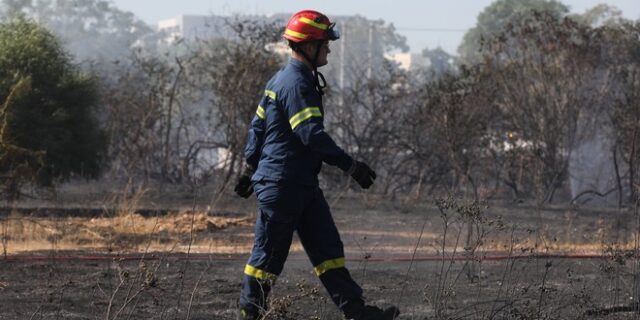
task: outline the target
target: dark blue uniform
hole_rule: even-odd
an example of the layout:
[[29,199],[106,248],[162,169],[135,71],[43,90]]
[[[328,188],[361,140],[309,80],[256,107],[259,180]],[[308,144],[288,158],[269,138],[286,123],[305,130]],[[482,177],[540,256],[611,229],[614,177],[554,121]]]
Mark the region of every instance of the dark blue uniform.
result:
[[323,161],[347,171],[353,162],[352,158],[339,148],[325,131],[323,123],[324,110],[321,95],[315,90],[313,72],[301,61],[291,58],[288,64],[269,81],[250,128],[245,154],[247,163],[257,169],[252,179],[258,202],[259,211],[255,231],[255,238],[252,254],[245,268],[240,301],[240,309],[253,310],[264,308],[266,296],[284,266],[292,240],[293,232],[297,231],[301,242],[310,259],[315,271],[335,303],[342,308],[350,302],[362,299],[362,290],[353,280],[345,267],[343,245],[324,196],[318,185],[318,175]]

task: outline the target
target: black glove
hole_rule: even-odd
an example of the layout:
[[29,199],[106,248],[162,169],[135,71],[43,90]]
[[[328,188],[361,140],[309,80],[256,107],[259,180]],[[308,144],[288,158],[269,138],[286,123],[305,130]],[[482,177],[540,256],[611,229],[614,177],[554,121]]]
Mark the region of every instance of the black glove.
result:
[[373,183],[377,176],[375,172],[366,164],[362,162],[358,161],[354,161],[351,167],[346,173],[351,176],[363,189],[368,189]]
[[240,197],[246,198],[250,197],[253,192],[253,189],[251,181],[251,177],[255,170],[248,166],[246,166],[243,174],[239,177],[234,190]]

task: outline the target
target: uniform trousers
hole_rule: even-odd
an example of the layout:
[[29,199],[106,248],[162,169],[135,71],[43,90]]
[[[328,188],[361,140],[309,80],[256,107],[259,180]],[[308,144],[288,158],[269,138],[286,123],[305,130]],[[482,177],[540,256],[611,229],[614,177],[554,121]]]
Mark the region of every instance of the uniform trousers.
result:
[[255,229],[255,238],[251,255],[245,267],[239,304],[240,308],[256,314],[265,310],[268,293],[282,271],[288,255],[294,231],[296,231],[316,274],[328,292],[333,302],[344,311],[350,305],[362,302],[362,289],[352,278],[345,265],[343,244],[322,191],[318,186],[307,186],[290,183],[263,181],[253,183],[258,202],[258,214]]

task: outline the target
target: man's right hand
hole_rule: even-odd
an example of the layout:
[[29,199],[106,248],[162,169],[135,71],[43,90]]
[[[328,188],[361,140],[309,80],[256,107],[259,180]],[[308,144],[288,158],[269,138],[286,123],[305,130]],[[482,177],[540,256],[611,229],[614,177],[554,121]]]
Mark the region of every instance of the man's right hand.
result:
[[377,176],[375,172],[366,164],[362,162],[358,161],[354,161],[353,165],[348,172],[355,181],[364,189],[368,189],[373,183]]

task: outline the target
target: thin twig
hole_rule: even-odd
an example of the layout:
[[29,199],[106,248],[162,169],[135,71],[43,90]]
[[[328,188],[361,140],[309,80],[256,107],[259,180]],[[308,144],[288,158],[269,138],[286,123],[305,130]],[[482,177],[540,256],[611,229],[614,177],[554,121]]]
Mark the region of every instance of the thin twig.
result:
[[403,286],[399,296],[397,305],[399,306],[401,305],[405,290],[407,286],[409,279],[409,275],[414,262],[419,247],[428,221],[428,215],[425,214],[425,218],[417,241],[412,254],[412,259],[411,257],[410,263],[405,274],[405,278],[403,282]]
[[120,289],[124,284],[124,279],[121,279],[120,283],[118,285],[112,293],[107,309],[105,320],[111,320],[111,312],[113,305],[114,300],[117,294]]
[[[181,273],[181,277],[180,288],[178,295],[177,303],[176,318],[179,312],[180,306],[180,299],[182,292],[184,288],[184,284],[186,271],[189,265],[189,259],[194,237],[195,214],[196,202],[198,193],[197,192],[197,188],[195,188],[196,191],[193,198],[192,208],[191,213],[192,211],[191,222],[189,240],[186,257],[184,267]],[[190,313],[190,311],[187,312]]]
[[29,319],[29,320],[33,320],[35,316],[39,313],[42,308],[42,306],[41,304],[31,316]]
[[207,268],[206,267],[201,273],[191,293],[191,296],[189,302],[189,307],[188,305],[186,320],[190,320],[190,313],[196,292],[205,274],[209,274],[208,273],[211,268],[211,262],[209,262]]

